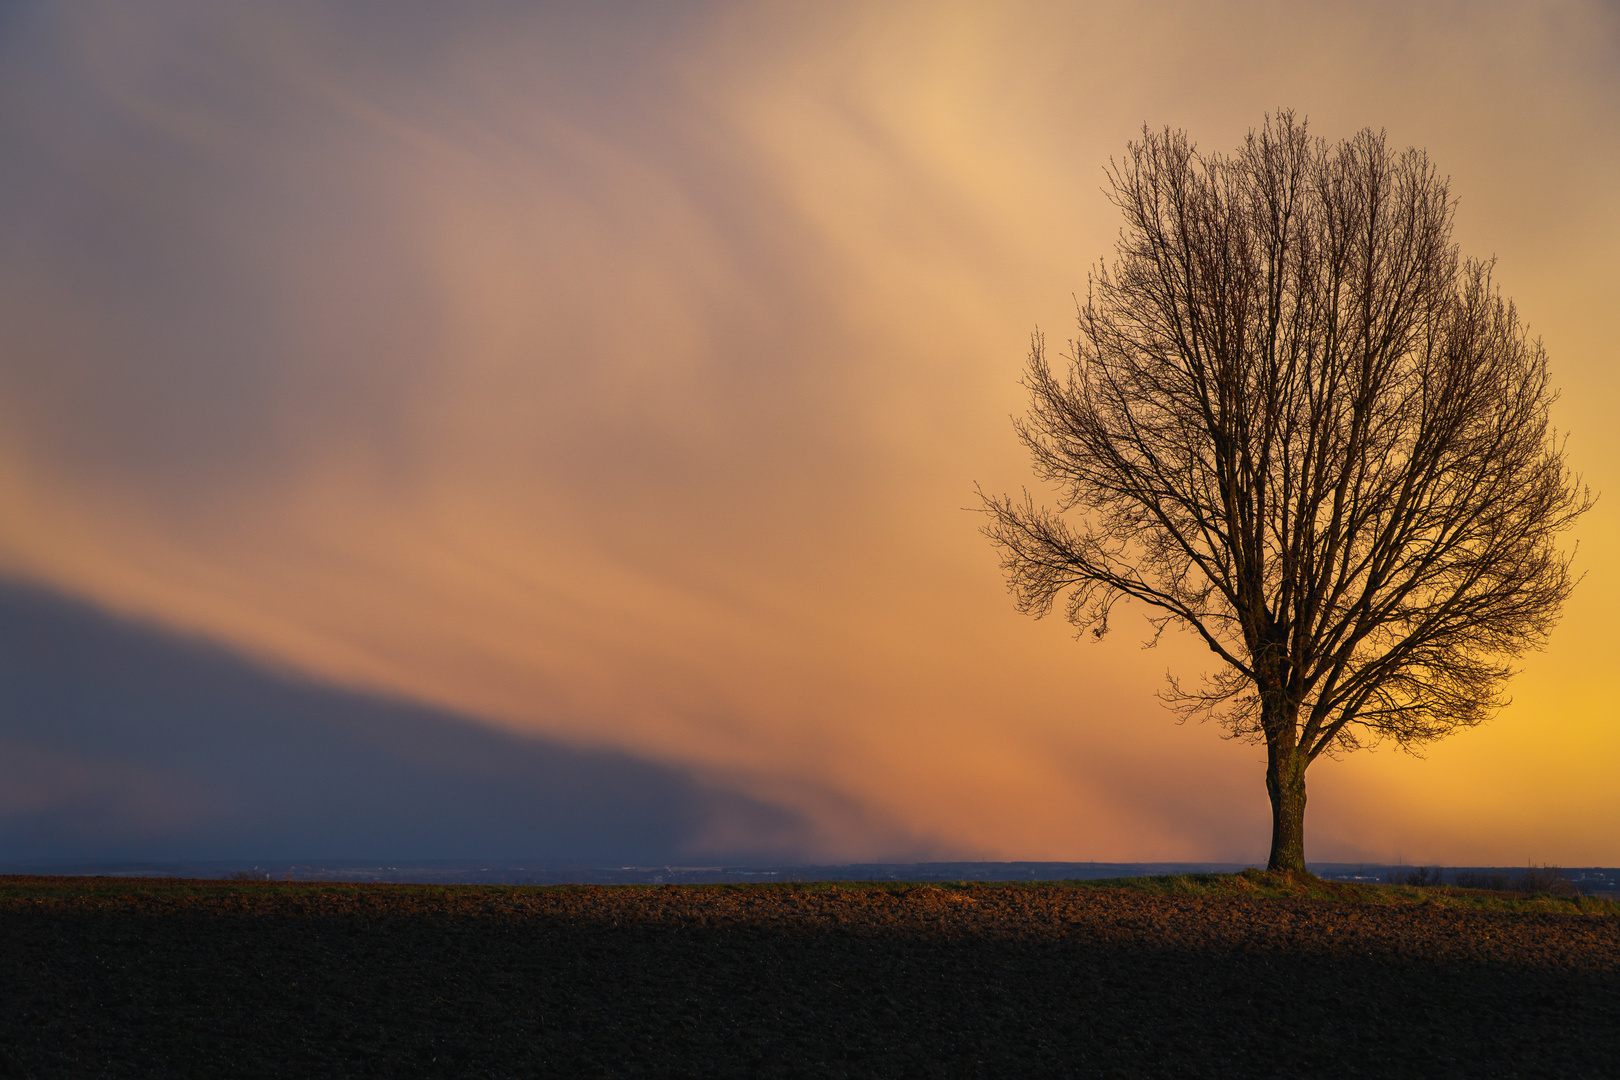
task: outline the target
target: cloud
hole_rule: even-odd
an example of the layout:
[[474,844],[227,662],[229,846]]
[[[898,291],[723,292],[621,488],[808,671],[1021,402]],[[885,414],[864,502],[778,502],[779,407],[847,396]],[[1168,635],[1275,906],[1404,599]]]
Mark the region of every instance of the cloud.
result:
[[582,749],[539,738],[513,735],[407,703],[337,690],[257,666],[214,646],[109,616],[51,593],[10,583],[0,585],[0,851],[4,858],[510,858],[648,863],[813,856],[828,841],[804,815],[736,791],[721,780],[618,752]]
[[[1503,278],[1549,343],[1588,462],[1613,459],[1602,417],[1617,393],[1594,305],[1613,292],[1617,148],[1598,137],[1620,118],[1612,7],[1476,5],[1465,20],[1433,8],[984,5],[707,5],[265,6],[174,4],[131,12],[117,5],[12,8],[0,29],[0,546],[4,571],[366,694],[406,698],[500,729],[740,778],[753,794],[815,821],[844,858],[887,857],[893,844],[1011,857],[1242,858],[1264,821],[1264,790],[1245,749],[1169,723],[1151,697],[1168,666],[1191,675],[1205,662],[1185,641],[1143,655],[1130,639],[1085,648],[1012,612],[969,505],[973,482],[1014,491],[1029,475],[1009,429],[1024,341],[1037,324],[1062,339],[1088,268],[1109,251],[1118,222],[1099,190],[1102,166],[1144,123],[1186,125],[1206,147],[1230,146],[1269,109],[1292,104],[1332,137],[1371,123],[1431,150],[1463,199],[1459,235],[1474,253],[1500,252]],[[1617,581],[1604,570],[1613,517],[1582,533],[1594,569],[1555,648],[1589,673]],[[1383,764],[1330,814],[1381,822],[1368,843],[1396,842],[1404,816],[1382,815]],[[1568,674],[1520,684],[1519,714],[1559,722],[1547,696]],[[1484,826],[1458,821],[1433,841],[1443,847]],[[1613,843],[1577,829],[1572,850]]]

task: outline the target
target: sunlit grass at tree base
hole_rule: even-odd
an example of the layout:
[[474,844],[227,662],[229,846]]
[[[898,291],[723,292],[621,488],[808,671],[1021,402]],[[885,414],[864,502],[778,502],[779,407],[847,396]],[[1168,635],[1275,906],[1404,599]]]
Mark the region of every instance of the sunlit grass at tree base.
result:
[[1324,900],[1356,904],[1416,905],[1483,910],[1560,912],[1620,915],[1620,902],[1568,892],[1527,893],[1442,885],[1374,884],[1331,881],[1309,874],[1248,870],[1235,874],[1199,874],[1167,875],[1075,882],[1078,887],[1124,888],[1166,895],[1248,896],[1260,898]]

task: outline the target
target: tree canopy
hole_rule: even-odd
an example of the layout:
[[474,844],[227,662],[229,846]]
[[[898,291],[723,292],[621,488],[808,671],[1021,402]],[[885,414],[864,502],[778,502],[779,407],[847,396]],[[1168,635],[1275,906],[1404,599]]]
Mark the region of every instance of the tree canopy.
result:
[[1184,712],[1216,716],[1233,734],[1266,742],[1273,815],[1272,868],[1303,870],[1304,768],[1322,755],[1389,738],[1408,749],[1484,720],[1500,705],[1513,658],[1543,643],[1573,585],[1568,556],[1554,542],[1592,502],[1570,470],[1548,412],[1554,399],[1545,352],[1493,281],[1493,261],[1462,258],[1451,236],[1455,205],[1446,182],[1421,150],[1394,151],[1372,130],[1330,145],[1285,111],[1271,118],[1232,155],[1201,155],[1181,131],[1147,132],[1108,171],[1109,196],[1124,218],[1114,264],[1094,271],[1070,352],[1055,372],[1037,332],[1026,376],[1031,410],[1015,424],[1040,479],[1057,490],[1055,509],[1023,497],[985,497],[986,533],[998,546],[1019,609],[1041,617],[1061,598],[1074,625],[1102,636],[1121,600],[1146,604],[1157,633],[1175,625],[1197,634],[1222,663],[1196,687],[1172,681],[1165,697]]

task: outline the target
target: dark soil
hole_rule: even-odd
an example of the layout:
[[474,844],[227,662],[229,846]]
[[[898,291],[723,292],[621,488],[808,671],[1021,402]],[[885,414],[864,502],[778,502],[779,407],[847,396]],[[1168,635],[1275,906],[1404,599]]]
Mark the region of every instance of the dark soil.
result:
[[0,1076],[923,1076],[1620,1075],[1620,919],[1611,908],[1527,910],[1327,897],[1055,886],[738,886],[505,888],[0,878]]

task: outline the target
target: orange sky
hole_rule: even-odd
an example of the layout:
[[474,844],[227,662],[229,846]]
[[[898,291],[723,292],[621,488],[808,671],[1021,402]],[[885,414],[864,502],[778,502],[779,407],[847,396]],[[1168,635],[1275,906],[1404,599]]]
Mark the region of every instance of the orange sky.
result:
[[[972,512],[974,482],[999,492],[1030,482],[1009,424],[1030,330],[1066,336],[1088,270],[1110,253],[1119,222],[1101,193],[1102,167],[1146,124],[1184,127],[1204,149],[1228,150],[1271,108],[1293,107],[1330,139],[1369,125],[1429,151],[1460,199],[1456,237],[1467,255],[1500,257],[1497,278],[1549,349],[1572,460],[1596,490],[1620,493],[1611,317],[1620,283],[1620,9],[1611,4],[1327,5],[747,5],[438,9],[170,5],[135,13],[110,2],[0,17],[0,571],[217,640],[317,678],[417,698],[507,726],[683,763],[808,811],[824,825],[821,858],[1257,859],[1268,841],[1261,750],[1173,720],[1154,698],[1168,668],[1195,675],[1205,659],[1185,640],[1144,652],[1128,618],[1105,643],[1075,643],[1066,624],[1017,616]],[[1620,508],[1608,494],[1576,530],[1583,580],[1546,652],[1529,657],[1501,717],[1412,758],[1388,748],[1312,768],[1306,850],[1311,859],[1620,864],[1620,739],[1611,612],[1620,606]]]

